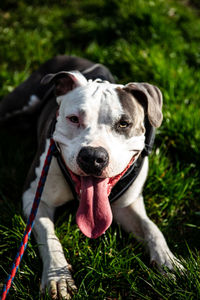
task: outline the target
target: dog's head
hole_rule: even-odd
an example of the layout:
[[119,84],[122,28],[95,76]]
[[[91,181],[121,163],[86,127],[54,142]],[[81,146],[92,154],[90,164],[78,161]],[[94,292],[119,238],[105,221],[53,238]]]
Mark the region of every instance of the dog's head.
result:
[[55,90],[59,107],[57,122],[53,138],[59,145],[61,153],[66,165],[70,171],[73,178],[79,186],[80,192],[80,204],[77,216],[77,222],[80,228],[86,236],[95,238],[102,234],[110,225],[112,220],[112,215],[108,197],[112,187],[133,161],[137,159],[145,145],[145,127],[144,123],[146,115],[152,127],[160,127],[162,120],[162,94],[158,88],[146,83],[130,83],[126,85],[122,85],[112,84],[106,81],[95,80],[95,81],[87,80],[82,74],[76,71],[70,72],[60,72],[56,74],[50,74],[45,76],[43,83],[53,82],[55,85]]

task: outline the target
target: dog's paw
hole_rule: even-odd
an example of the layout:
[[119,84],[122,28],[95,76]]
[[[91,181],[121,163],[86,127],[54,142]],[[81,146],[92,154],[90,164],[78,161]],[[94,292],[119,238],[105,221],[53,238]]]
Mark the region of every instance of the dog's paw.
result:
[[162,250],[158,252],[153,252],[155,253],[151,256],[151,260],[150,262],[153,267],[157,267],[161,273],[165,274],[165,270],[167,269],[171,271],[175,271],[177,268],[180,272],[184,270],[184,268],[180,261],[173,255],[171,251],[162,251]]
[[72,295],[77,292],[77,288],[71,274],[70,267],[66,265],[67,266],[56,268],[44,269],[42,277],[41,290],[43,294],[47,288],[49,290],[48,291],[50,295],[53,300],[58,299],[71,299]]

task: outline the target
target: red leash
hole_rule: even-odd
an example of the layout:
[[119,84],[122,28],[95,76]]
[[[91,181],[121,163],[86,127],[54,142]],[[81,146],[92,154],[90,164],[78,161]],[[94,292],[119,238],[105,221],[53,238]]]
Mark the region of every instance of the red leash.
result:
[[15,276],[24,253],[28,242],[29,237],[31,233],[38,208],[43,190],[48,172],[52,157],[53,153],[55,150],[55,144],[52,138],[50,141],[50,145],[48,151],[43,167],[39,182],[37,188],[30,215],[27,223],[23,238],[17,254],[14,261],[10,274],[7,279],[7,281],[3,288],[3,292],[1,298],[0,297],[1,300],[5,300]]

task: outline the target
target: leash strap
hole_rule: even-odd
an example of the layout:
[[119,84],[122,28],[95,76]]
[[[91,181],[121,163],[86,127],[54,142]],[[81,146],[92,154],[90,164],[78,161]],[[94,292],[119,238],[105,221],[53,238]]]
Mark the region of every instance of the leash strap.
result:
[[112,189],[110,195],[109,194],[109,199],[110,203],[113,203],[124,194],[136,179],[138,176],[143,165],[144,161],[144,158],[141,154],[136,161],[136,162],[133,163],[127,171],[120,179],[115,185]]
[[50,145],[48,151],[43,167],[39,182],[37,188],[30,215],[27,223],[23,238],[17,254],[14,261],[13,266],[12,266],[10,275],[8,276],[6,284],[4,286],[2,295],[1,300],[5,300],[10,288],[21,261],[27,245],[29,237],[31,233],[34,223],[34,222],[37,212],[41,198],[49,168],[51,161],[53,152],[55,151],[55,144],[52,138],[50,141]]

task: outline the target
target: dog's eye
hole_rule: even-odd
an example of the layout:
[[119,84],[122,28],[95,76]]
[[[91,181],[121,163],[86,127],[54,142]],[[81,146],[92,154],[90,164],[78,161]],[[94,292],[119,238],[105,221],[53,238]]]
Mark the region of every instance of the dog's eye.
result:
[[67,118],[70,122],[78,124],[79,122],[79,118],[76,116],[75,115],[71,116],[67,117]]
[[119,128],[125,128],[129,127],[130,124],[128,122],[124,121],[120,121],[118,125]]

